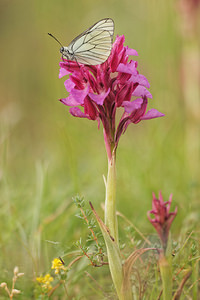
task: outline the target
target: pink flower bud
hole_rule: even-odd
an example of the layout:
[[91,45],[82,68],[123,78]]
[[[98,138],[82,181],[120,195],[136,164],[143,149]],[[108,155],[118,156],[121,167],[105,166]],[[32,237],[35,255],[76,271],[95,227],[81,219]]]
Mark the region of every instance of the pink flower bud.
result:
[[[148,218],[156,230],[160,238],[164,251],[166,250],[168,241],[169,231],[172,223],[177,213],[177,206],[174,211],[175,212],[169,212],[172,200],[172,195],[170,195],[169,201],[164,202],[163,199],[161,192],[160,191],[159,196],[158,200],[153,192],[152,209],[152,210],[147,213]],[[152,219],[150,215],[152,214],[156,217]]]

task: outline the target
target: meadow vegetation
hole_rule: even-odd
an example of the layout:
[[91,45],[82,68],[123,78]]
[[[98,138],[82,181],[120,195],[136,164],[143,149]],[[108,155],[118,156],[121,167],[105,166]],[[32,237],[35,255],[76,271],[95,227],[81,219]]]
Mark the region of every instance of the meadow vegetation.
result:
[[[190,22],[186,9],[181,5],[184,1],[105,1],[98,2],[90,1],[35,1],[29,2],[22,0],[15,2],[2,0],[0,6],[0,26],[2,45],[1,63],[0,142],[0,270],[0,299],[7,299],[8,295],[5,289],[5,282],[10,290],[16,277],[14,299],[116,299],[116,294],[110,275],[103,238],[88,201],[90,201],[99,215],[103,220],[105,191],[103,176],[107,174],[107,160],[102,128],[98,129],[97,122],[72,117],[68,112],[68,108],[57,100],[67,96],[64,86],[64,79],[58,79],[60,55],[58,46],[46,33],[51,32],[67,45],[75,36],[95,22],[105,17],[112,17],[115,22],[115,35],[125,35],[125,45],[138,50],[138,70],[148,78],[153,99],[149,101],[149,108],[155,108],[165,114],[165,117],[130,125],[125,134],[121,136],[117,154],[117,211],[119,227],[119,243],[123,261],[135,250],[146,248],[160,248],[161,244],[157,234],[147,217],[147,213],[152,207],[152,192],[158,197],[161,190],[165,202],[173,194],[171,211],[178,211],[171,228],[172,291],[175,299],[199,300],[200,218],[200,134],[199,101],[200,97],[199,82],[199,26],[198,22],[199,5],[194,11],[190,10],[188,14],[195,23]],[[142,254],[138,253],[132,271],[133,295],[135,300],[162,299],[162,282],[158,265],[159,252],[149,251]],[[98,247],[91,229],[95,232],[99,242]]]

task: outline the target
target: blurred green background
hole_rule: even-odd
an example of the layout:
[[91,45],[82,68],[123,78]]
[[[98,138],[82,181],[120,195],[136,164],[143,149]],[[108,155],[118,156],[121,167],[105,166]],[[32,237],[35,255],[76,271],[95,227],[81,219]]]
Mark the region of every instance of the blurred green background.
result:
[[[173,193],[173,208],[178,205],[178,215],[173,226],[173,234],[178,236],[181,229],[187,221],[194,226],[199,223],[199,197],[200,193],[199,178],[199,131],[200,125],[199,116],[194,117],[193,113],[198,111],[198,102],[192,112],[187,108],[199,95],[199,86],[191,71],[189,78],[193,80],[194,88],[189,95],[184,91],[189,84],[182,74],[187,53],[199,48],[199,42],[196,31],[190,38],[181,33],[184,28],[184,17],[179,5],[179,1],[163,1],[103,0],[99,1],[85,0],[74,1],[62,0],[36,0],[32,1],[22,0],[17,1],[1,0],[0,5],[1,59],[0,85],[1,89],[0,110],[0,206],[0,246],[1,252],[0,261],[1,272],[0,281],[12,276],[12,271],[15,265],[19,266],[21,272],[25,272],[27,281],[31,282],[36,271],[37,275],[48,269],[53,258],[64,253],[68,247],[87,230],[80,220],[75,217],[76,209],[72,204],[72,197],[78,193],[84,196],[86,201],[90,200],[102,216],[101,204],[104,200],[104,185],[102,175],[107,173],[107,162],[101,126],[99,131],[96,122],[74,118],[68,113],[68,109],[57,100],[67,96],[64,86],[64,79],[58,79],[60,55],[59,45],[46,34],[51,31],[65,46],[77,35],[102,18],[111,17],[115,22],[115,35],[125,34],[125,44],[138,51],[138,71],[149,79],[153,100],[149,101],[149,108],[155,108],[165,114],[164,118],[143,122],[137,125],[130,125],[125,135],[121,138],[117,156],[117,208],[146,235],[154,232],[146,217],[146,212],[151,209],[151,200],[153,191],[157,194],[162,189],[165,201]],[[53,216],[52,220],[48,221],[48,216]]]

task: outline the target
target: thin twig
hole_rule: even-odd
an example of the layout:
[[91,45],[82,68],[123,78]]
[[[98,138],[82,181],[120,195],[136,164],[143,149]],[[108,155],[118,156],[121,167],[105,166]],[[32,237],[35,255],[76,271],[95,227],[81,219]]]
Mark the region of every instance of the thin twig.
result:
[[70,269],[73,264],[83,257],[85,256],[83,255],[76,257],[73,261],[68,264],[67,269]]
[[[99,244],[96,236],[92,228],[89,228],[89,229],[91,232],[93,236],[95,243],[96,241],[97,246],[99,246]],[[89,224],[89,222],[82,208],[80,206],[80,209],[85,221],[86,221],[87,224]],[[100,255],[102,253],[101,249],[99,249]]]
[[184,286],[187,280],[188,280],[192,273],[192,270],[190,270],[184,277],[181,282],[179,287],[174,295],[172,300],[176,300],[180,299],[181,294]]
[[108,234],[110,238],[114,243],[115,239],[111,236],[109,228],[106,226],[98,215],[91,202],[89,201],[90,206],[98,222]]
[[62,283],[61,281],[56,285],[54,286],[48,294],[48,297],[50,297],[54,292]]
[[157,300],[160,300],[163,292],[163,289],[162,289],[159,294]]

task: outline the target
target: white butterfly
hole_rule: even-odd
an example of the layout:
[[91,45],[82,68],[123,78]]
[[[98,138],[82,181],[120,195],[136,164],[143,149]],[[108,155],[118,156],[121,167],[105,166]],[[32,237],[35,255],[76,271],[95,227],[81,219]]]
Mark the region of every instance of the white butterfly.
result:
[[76,62],[88,65],[96,65],[104,63],[108,58],[111,52],[112,46],[113,37],[114,29],[114,21],[110,18],[106,18],[99,21],[82,33],[72,40],[68,47],[63,47],[62,45],[52,34],[48,33],[51,36],[61,45],[60,52],[62,53],[62,57],[69,60],[76,61]]

